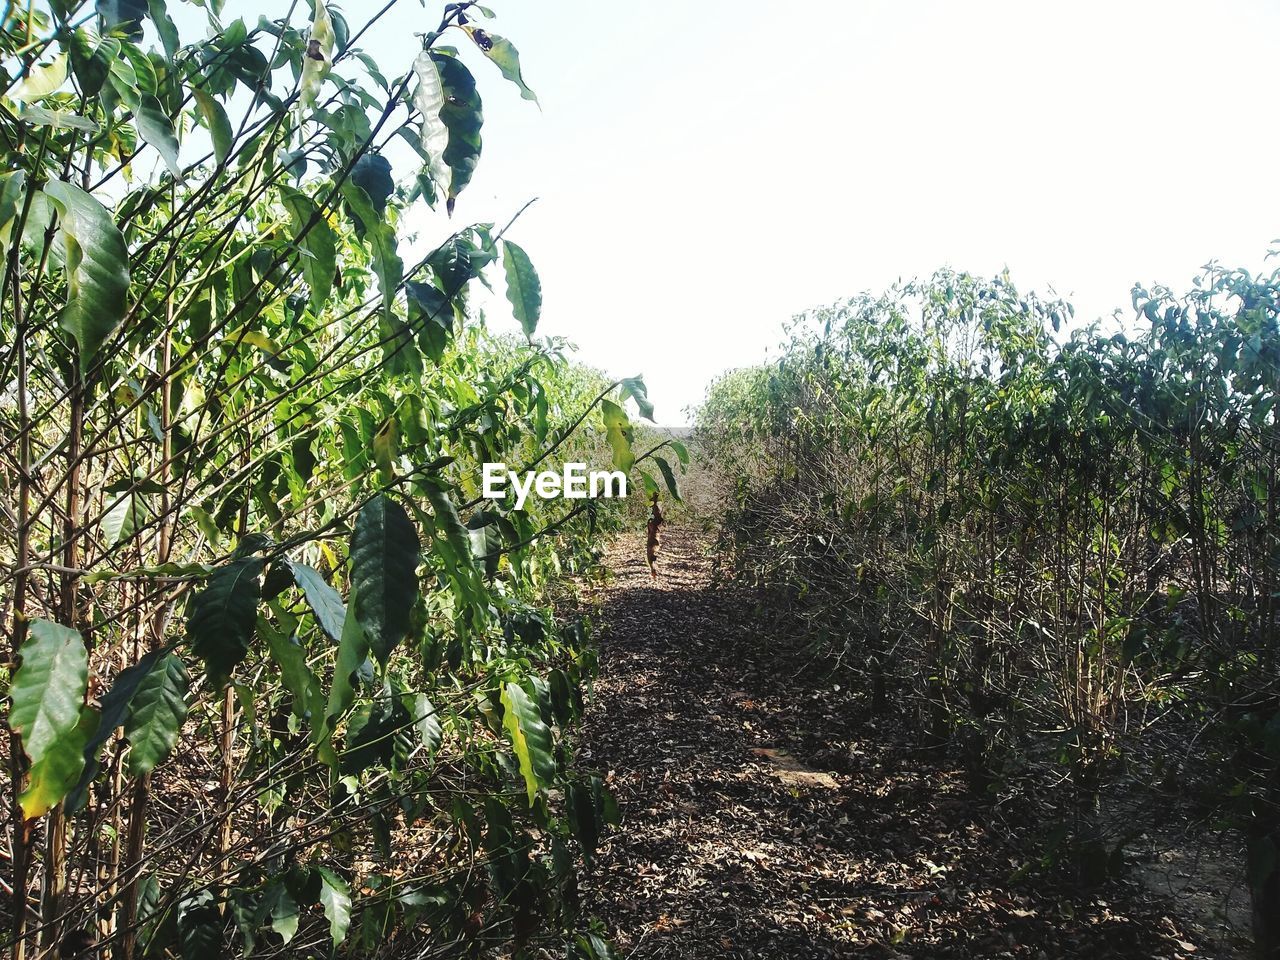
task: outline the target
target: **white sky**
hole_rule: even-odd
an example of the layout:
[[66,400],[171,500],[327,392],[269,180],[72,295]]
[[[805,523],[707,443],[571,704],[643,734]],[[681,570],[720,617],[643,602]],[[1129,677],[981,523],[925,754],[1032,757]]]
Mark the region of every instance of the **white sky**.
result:
[[[540,333],[569,336],[584,360],[621,376],[644,373],[661,423],[677,424],[719,371],[761,361],[793,313],[944,266],[991,274],[1007,265],[1019,286],[1070,295],[1085,321],[1127,306],[1134,281],[1184,287],[1210,258],[1257,269],[1280,230],[1280,191],[1275,190],[1280,105],[1280,2],[1040,2],[1021,0],[822,0],[801,5],[770,0],[490,0],[498,15],[491,29],[515,42],[543,110],[523,101],[489,64],[471,58],[486,106],[485,149],[477,175],[458,203],[454,221],[505,220],[529,198],[540,198],[510,235],[528,250],[541,275],[545,301]],[[433,26],[441,4],[405,2],[396,22],[367,46],[389,76],[407,69],[419,33]],[[420,223],[426,236],[447,234],[445,224]],[[516,326],[495,304],[491,325]],[[354,21],[366,4],[345,0]]]

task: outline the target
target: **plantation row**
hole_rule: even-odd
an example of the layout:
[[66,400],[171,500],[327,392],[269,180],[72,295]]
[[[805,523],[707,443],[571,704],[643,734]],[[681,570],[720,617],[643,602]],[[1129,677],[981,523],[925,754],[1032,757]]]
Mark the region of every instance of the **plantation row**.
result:
[[1120,866],[1123,844],[1146,827],[1108,816],[1108,792],[1123,774],[1188,800],[1207,823],[1242,832],[1248,841],[1247,884],[1254,898],[1256,938],[1265,957],[1280,956],[1280,526],[1276,504],[1280,441],[1280,273],[1265,277],[1213,268],[1186,294],[1134,289],[1135,334],[1107,336],[1090,327],[1055,336],[1073,316],[1069,304],[1018,293],[1010,281],[944,272],[877,297],[865,295],[796,321],[777,363],[727,374],[711,388],[696,435],[733,493],[723,537],[737,571],[774,591],[792,623],[820,650],[862,674],[872,710],[909,703],[923,744],[963,761],[975,791],[996,795],[1027,771],[1051,765],[1063,773],[1072,812],[1039,838],[1046,866],[1068,867],[1081,881],[1096,882]]
[[[164,2],[54,2],[5,6],[0,32],[0,241],[5,251],[0,306],[1,591],[5,634],[11,866],[1,939],[14,957],[77,956],[95,944],[103,956],[404,952],[425,958],[498,944],[568,943],[573,956],[604,957],[609,950],[577,912],[575,870],[617,814],[599,779],[575,768],[564,737],[578,716],[595,660],[569,579],[596,567],[598,538],[619,524],[621,501],[482,500],[483,462],[533,470],[553,457],[628,471],[650,491],[674,470],[656,451],[634,452],[626,402],[651,415],[642,380],[613,383],[568,359],[562,341],[536,338],[542,294],[530,257],[495,224],[465,226],[416,261],[400,239],[411,219],[452,212],[481,155],[482,103],[469,62],[488,62],[530,100],[514,45],[487,30],[488,10],[459,2],[422,26],[423,50],[410,65],[362,53],[393,4],[354,25],[318,0],[224,23],[219,0],[184,3],[207,22],[207,38],[182,37]],[[468,299],[474,281],[502,287],[525,338],[493,336]],[[395,145],[414,159],[397,180],[389,158]]]

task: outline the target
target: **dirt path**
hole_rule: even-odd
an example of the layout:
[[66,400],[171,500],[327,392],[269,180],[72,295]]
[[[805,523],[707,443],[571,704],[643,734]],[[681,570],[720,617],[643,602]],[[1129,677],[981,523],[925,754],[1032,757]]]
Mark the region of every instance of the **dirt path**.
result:
[[902,732],[886,722],[881,729],[867,719],[859,696],[804,667],[799,656],[771,646],[753,620],[754,597],[727,587],[713,588],[699,539],[677,528],[666,538],[660,582],[650,583],[640,538],[623,539],[611,559],[617,578],[605,597],[602,671],[581,743],[585,763],[604,772],[623,809],[624,825],[609,838],[584,883],[585,907],[603,919],[618,948],[633,958],[1026,957],[1197,957],[1222,955],[1186,939],[1190,935],[1133,885],[1118,885],[1095,897],[1073,897],[1033,874],[1018,883],[1009,879],[1026,861],[1025,838],[1036,825],[1031,815],[971,799],[958,773],[923,761]]

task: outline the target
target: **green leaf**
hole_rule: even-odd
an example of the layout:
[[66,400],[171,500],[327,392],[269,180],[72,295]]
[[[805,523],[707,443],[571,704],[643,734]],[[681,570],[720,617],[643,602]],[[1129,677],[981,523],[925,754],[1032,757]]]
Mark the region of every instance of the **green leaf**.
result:
[[339,645],[333,680],[325,715],[331,719],[339,716],[347,710],[354,701],[354,689],[352,678],[367,660],[369,649],[369,640],[357,617],[355,610],[359,597],[357,585],[353,582],[347,606],[347,612]]
[[96,8],[105,32],[109,31],[123,36],[134,43],[144,40],[143,21],[148,12],[147,0],[97,0]]
[[526,252],[512,241],[503,240],[504,269],[507,285],[507,299],[511,303],[514,315],[521,325],[526,337],[532,338],[539,321],[542,303],[542,295],[539,277]]
[[140,492],[126,492],[112,503],[107,509],[101,522],[104,539],[109,546],[113,547],[131,538],[152,520],[152,512],[147,497]]
[[170,753],[176,743],[187,714],[186,698],[189,686],[189,678],[183,662],[176,654],[170,653],[142,678],[131,700],[124,733],[130,744],[127,769],[130,776],[140,776],[149,772]]
[[385,665],[394,648],[409,631],[411,610],[418,593],[417,567],[420,557],[420,541],[414,524],[400,504],[381,494],[367,502],[358,515],[350,546],[355,613],[369,640],[374,656]]
[[411,328],[416,332],[421,351],[435,363],[440,363],[449,341],[453,334],[453,311],[446,296],[433,285],[409,281],[405,286]]
[[225,164],[230,154],[234,139],[233,130],[224,108],[212,95],[197,87],[191,87],[204,124],[210,135],[216,160],[219,165]]
[[97,728],[100,719],[98,713],[88,706],[82,706],[76,723],[59,742],[56,748],[48,750],[39,760],[32,763],[28,773],[29,779],[28,788],[18,797],[25,819],[33,819],[49,811],[69,793],[80,777],[85,765],[84,751]]
[[225,684],[234,668],[246,657],[254,634],[264,561],[258,557],[248,557],[233,561],[211,573],[206,587],[192,598],[187,627],[193,651],[204,663],[211,683],[217,687]]
[[449,132],[448,143],[443,154],[443,158],[451,173],[447,193],[447,211],[452,214],[456,198],[471,180],[478,162],[482,146],[481,131],[483,124],[482,104],[473,76],[459,59],[433,51],[431,57],[439,72],[445,95],[445,102],[439,115]]
[[280,186],[281,198],[290,216],[294,231],[293,240],[305,254],[301,258],[303,274],[310,292],[310,304],[313,312],[318,316],[330,297],[335,274],[337,241],[334,233],[312,198],[301,192],[285,186]]
[[119,56],[120,42],[112,38],[97,38],[81,26],[72,33],[69,43],[71,68],[79,84],[81,92],[87,97],[96,96],[102,89],[110,73],[111,63]]
[[682,500],[677,480],[671,466],[667,460],[661,457],[655,457],[657,464],[662,475],[668,490],[673,498],[678,501]]
[[84,764],[84,750],[92,731],[82,736],[84,699],[87,687],[88,657],[83,639],[78,631],[38,618],[30,623],[28,635],[20,651],[21,665],[14,675],[9,693],[12,703],[9,719],[9,727],[21,737],[24,751],[32,763],[30,797],[24,794],[23,803],[24,815],[29,818],[41,815],[62,799],[79,776]]
[[138,663],[119,671],[111,687],[101,701],[101,717],[94,734],[84,749],[85,769],[76,785],[65,799],[68,812],[75,812],[82,808],[87,795],[87,788],[98,772],[98,753],[117,728],[124,724],[131,700],[139,686],[164,654],[163,649],[146,654]]
[[26,183],[25,172],[19,169],[0,174],[0,244],[7,244],[11,224],[15,221],[22,206]]
[[494,576],[498,571],[498,562],[502,557],[502,529],[494,519],[482,525],[467,524],[467,530],[471,540],[471,556],[475,558],[476,563],[483,563],[485,576]]
[[277,890],[270,912],[272,930],[280,935],[284,944],[288,944],[296,934],[299,926],[299,908],[293,897],[282,884]]
[[394,190],[394,184],[389,161],[380,154],[365,153],[352,167],[347,181],[360,188],[366,196],[379,217],[384,213],[389,199]]
[[602,416],[608,441],[613,451],[613,463],[616,468],[624,471],[630,471],[635,462],[635,458],[631,444],[634,431],[624,410],[620,406],[605,398],[602,402]]
[[95,133],[102,128],[95,120],[67,111],[58,111],[32,106],[23,110],[20,115],[22,121],[35,126],[48,126],[55,130],[74,129]]
[[28,103],[37,101],[54,93],[65,84],[68,76],[68,65],[67,56],[63,53],[58,53],[51,62],[36,65],[30,68],[25,79],[14,88],[11,95],[13,99]]
[[326,917],[329,921],[330,935],[335,946],[345,941],[351,922],[352,903],[350,887],[342,878],[332,871],[323,867],[316,867],[322,881],[319,897]]
[[280,670],[280,679],[293,698],[292,711],[300,719],[304,719],[309,711],[314,724],[320,724],[323,718],[324,704],[318,680],[307,664],[306,652],[296,638],[288,636],[273,626],[264,617],[259,617],[257,628],[259,635],[266,639],[270,656]]
[[434,757],[442,743],[443,731],[437,711],[425,693],[417,693],[414,700],[413,715],[414,727],[424,748],[430,756]]
[[135,123],[139,134],[146,143],[158,151],[171,175],[176,179],[181,177],[181,169],[178,163],[179,146],[172,123],[156,97],[150,94],[141,94],[135,113]]
[[372,440],[373,459],[378,468],[380,481],[385,484],[389,484],[395,479],[395,463],[398,446],[398,423],[394,415],[385,419],[379,427]]
[[334,641],[340,640],[346,615],[346,608],[340,594],[324,580],[321,574],[311,567],[300,562],[288,561],[296,584],[302,589],[319,626]]
[[533,805],[540,787],[551,783],[555,775],[555,764],[551,731],[543,721],[537,706],[520,685],[509,681],[502,690],[501,702],[504,709],[503,724],[511,743],[526,785],[529,804]]
[[499,35],[488,33],[478,28],[470,28],[468,32],[478,47],[500,70],[503,76],[519,88],[523,99],[537,102],[537,96],[525,83],[521,70],[518,51],[512,43]]
[[394,301],[403,277],[403,262],[397,253],[397,243],[394,230],[375,210],[366,193],[356,184],[349,182],[343,185],[343,195],[351,212],[359,234],[370,242],[372,252],[374,269],[383,303],[383,315],[389,320],[393,315]]
[[120,323],[126,312],[126,298],[130,281],[128,252],[123,237],[110,214],[99,201],[71,183],[53,180],[45,185],[44,192],[58,210],[67,276],[67,299],[59,323],[77,342],[80,352],[79,361],[82,374],[88,374],[95,364],[100,347]]
[[654,416],[654,408],[647,395],[647,388],[642,377],[625,378],[620,383],[620,402],[625,402],[627,398],[633,399],[641,416],[653,422]]

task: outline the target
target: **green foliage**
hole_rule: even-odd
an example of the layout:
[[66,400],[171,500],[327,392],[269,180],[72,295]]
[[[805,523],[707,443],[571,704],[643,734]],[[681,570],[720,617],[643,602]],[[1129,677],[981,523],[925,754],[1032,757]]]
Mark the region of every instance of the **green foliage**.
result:
[[507,286],[507,299],[511,303],[515,317],[520,323],[527,337],[533,337],[540,317],[542,301],[541,286],[538,276],[526,252],[513,242],[506,240],[503,244],[503,260]]
[[130,744],[127,767],[130,776],[139,776],[149,772],[172,752],[187,714],[188,674],[182,661],[176,654],[168,654],[141,678],[130,700],[128,716],[124,726],[125,735]]
[[[0,540],[0,558],[33,629],[14,680],[12,721],[30,761],[25,816],[76,817],[68,836],[118,841],[120,871],[108,878],[80,838],[70,847],[62,913],[39,918],[50,932],[79,916],[103,917],[102,953],[125,953],[131,921],[146,955],[214,956],[289,946],[370,954],[389,942],[471,951],[473,904],[491,903],[498,936],[575,933],[573,837],[584,851],[606,821],[599,792],[565,812],[570,785],[584,782],[565,740],[595,666],[583,624],[557,620],[550,603],[598,564],[598,539],[623,521],[619,504],[483,503],[480,464],[638,460],[624,416],[605,434],[595,411],[633,400],[651,415],[641,380],[616,385],[569,359],[565,342],[547,334],[536,268],[491,222],[457,227],[438,249],[418,250],[403,226],[449,217],[481,160],[481,92],[450,38],[473,43],[530,99],[511,42],[476,29],[479,7],[441,4],[413,63],[387,64],[374,54],[383,8],[287,3],[241,20],[211,0],[189,4],[202,29],[188,31],[176,1],[84,5],[14,5],[0,20],[1,243],[5,254],[0,300],[0,369],[24,382],[21,404],[0,404],[0,464],[26,520]],[[493,335],[469,302],[473,284],[505,281],[523,337]],[[447,837],[419,877],[391,873],[427,849],[422,837]],[[34,856],[22,894],[36,902],[46,859]]]
[[59,323],[75,340],[79,347],[80,372],[87,374],[97,363],[99,349],[124,317],[130,277],[124,239],[109,214],[99,201],[71,183],[52,180],[44,186],[44,194],[52,203],[59,215],[62,256],[66,271],[66,299]]
[[524,780],[530,805],[534,803],[539,790],[554,781],[555,771],[551,732],[542,719],[538,707],[518,683],[509,682],[502,688],[503,726],[510,740]]
[[1006,276],[986,280],[947,271],[876,297],[866,294],[797,321],[777,363],[733,372],[714,384],[699,415],[698,438],[732,491],[724,542],[741,574],[770,588],[779,609],[802,619],[806,636],[863,675],[876,710],[897,702],[920,703],[917,726],[928,746],[957,753],[978,790],[991,791],[1028,756],[1049,756],[1064,766],[1078,808],[1045,859],[1071,864],[1081,880],[1098,880],[1119,858],[1102,837],[1095,816],[1099,793],[1142,725],[1130,725],[1132,711],[1158,710],[1202,731],[1181,775],[1198,779],[1197,790],[1251,834],[1276,802],[1277,639],[1274,627],[1280,579],[1280,528],[1274,506],[1277,486],[1280,272],[1263,277],[1213,267],[1186,297],[1134,288],[1135,327],[1107,336],[1095,326],[1059,333],[1074,314],[1069,304],[1021,293]]
[[226,683],[232,671],[248,654],[253,636],[261,590],[261,578],[264,562],[260,557],[247,557],[235,560],[214,571],[205,587],[192,598],[187,627],[193,653],[204,662],[210,681],[216,685]]
[[358,592],[355,604],[355,613],[377,659],[385,664],[393,649],[409,630],[411,609],[418,592],[416,569],[420,558],[418,533],[403,507],[384,495],[377,495],[360,510],[351,541],[352,585]]
[[82,637],[77,631],[43,620],[33,620],[29,626],[27,638],[20,651],[21,664],[14,675],[9,695],[12,701],[9,717],[10,729],[22,739],[22,747],[31,764],[28,787],[19,800],[26,818],[39,817],[63,798],[79,776],[84,762],[83,753],[98,718],[84,707],[88,670],[87,654]]

